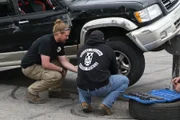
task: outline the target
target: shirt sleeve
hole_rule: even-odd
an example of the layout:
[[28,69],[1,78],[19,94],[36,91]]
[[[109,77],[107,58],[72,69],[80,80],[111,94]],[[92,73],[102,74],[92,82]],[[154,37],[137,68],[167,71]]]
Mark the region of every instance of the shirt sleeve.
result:
[[51,49],[50,42],[46,40],[44,40],[44,41],[40,43],[38,52],[41,56],[42,55],[50,56],[51,52]]
[[58,46],[62,49],[61,50],[60,52],[57,52],[58,56],[64,56],[65,54],[64,45],[63,45]]

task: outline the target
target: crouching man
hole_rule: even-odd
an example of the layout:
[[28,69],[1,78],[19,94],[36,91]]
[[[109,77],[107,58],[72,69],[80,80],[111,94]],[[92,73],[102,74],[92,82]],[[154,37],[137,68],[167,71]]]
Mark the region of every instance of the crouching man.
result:
[[57,90],[53,93],[52,90],[56,88],[61,87],[62,83],[62,79],[65,78],[66,73],[67,71],[65,70],[71,70],[69,71],[77,72],[77,68],[68,61],[65,55],[64,48],[64,44],[67,39],[68,39],[70,32],[70,28],[69,30],[68,25],[63,22],[59,19],[58,18],[55,22],[53,29],[53,34],[48,34],[41,37],[36,40],[29,49],[28,51],[23,58],[21,63],[22,71],[24,75],[37,81],[28,87],[27,97],[29,102],[39,104],[44,103],[44,100],[40,99],[39,94],[39,93],[44,91],[46,90],[51,90],[51,92],[49,91],[49,96],[52,96],[53,94],[60,95],[58,96],[64,98],[70,97],[69,96],[69,94],[64,93],[66,92],[61,91],[61,93],[57,94]]
[[100,31],[98,30],[94,30],[96,31],[93,31],[85,42],[85,45],[80,48],[77,54],[78,62],[78,71],[77,84],[79,96],[79,98],[81,105],[83,111],[87,113],[92,112],[91,101],[91,97],[94,96],[102,97],[103,96],[105,97],[101,104],[100,104],[98,109],[106,115],[110,115],[112,113],[111,110],[112,105],[121,94],[127,89],[129,82],[128,78],[125,76],[118,74],[117,75],[118,70],[117,66],[115,53],[113,51],[109,46],[105,44],[104,38],[104,34]]

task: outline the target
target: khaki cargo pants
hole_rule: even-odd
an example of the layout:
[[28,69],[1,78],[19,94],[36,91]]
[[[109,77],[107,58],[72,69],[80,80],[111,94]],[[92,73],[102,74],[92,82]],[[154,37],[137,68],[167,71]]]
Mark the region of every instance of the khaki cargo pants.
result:
[[[34,95],[38,95],[40,91],[41,92],[42,92],[46,90],[50,90],[61,87],[63,82],[64,77],[65,78],[67,71],[63,74],[57,71],[49,70],[44,68],[40,65],[35,64],[31,66],[24,69],[22,69],[23,74],[28,77],[34,80],[35,80],[37,81],[33,83],[33,84],[28,87],[28,91],[32,94]],[[59,62],[58,61],[54,61],[53,63],[59,66],[61,66]]]

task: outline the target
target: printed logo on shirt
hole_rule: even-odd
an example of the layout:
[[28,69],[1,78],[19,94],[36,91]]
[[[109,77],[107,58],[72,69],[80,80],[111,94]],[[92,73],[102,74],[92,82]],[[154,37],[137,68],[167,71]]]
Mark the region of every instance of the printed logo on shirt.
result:
[[80,58],[82,58],[85,54],[84,65],[86,66],[81,65],[83,64],[81,62],[79,66],[81,70],[82,69],[84,71],[89,71],[93,69],[97,66],[98,66],[98,64],[100,63],[96,62],[92,64],[92,60],[95,53],[96,54],[99,56],[102,56],[103,54],[100,50],[96,49],[86,49],[81,53]]
[[61,47],[58,47],[57,50],[58,54],[61,50]]
[[87,67],[88,66],[91,64],[93,56],[94,53],[92,52],[93,53],[89,52],[88,52],[85,57],[85,59],[84,63]]

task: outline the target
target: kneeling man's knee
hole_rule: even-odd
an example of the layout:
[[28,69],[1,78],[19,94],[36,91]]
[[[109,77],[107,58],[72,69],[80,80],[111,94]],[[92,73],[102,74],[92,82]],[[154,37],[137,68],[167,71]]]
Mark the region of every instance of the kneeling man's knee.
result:
[[53,71],[49,72],[45,72],[42,77],[43,77],[44,80],[51,82],[57,82],[61,80],[62,78],[62,74],[60,72],[56,71]]
[[129,86],[129,81],[128,77],[124,76],[123,77],[124,84],[128,84]]
[[55,72],[54,75],[54,77],[58,82],[61,78],[62,80],[62,74],[58,72]]

